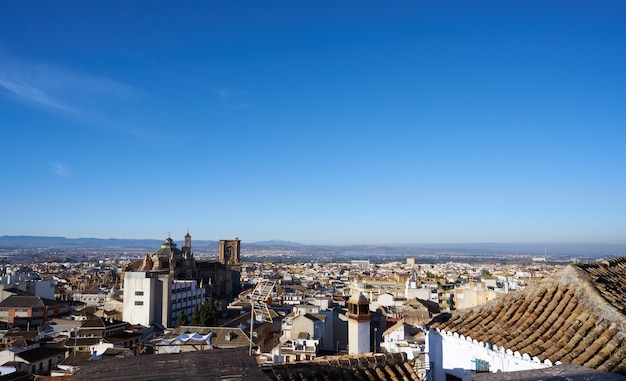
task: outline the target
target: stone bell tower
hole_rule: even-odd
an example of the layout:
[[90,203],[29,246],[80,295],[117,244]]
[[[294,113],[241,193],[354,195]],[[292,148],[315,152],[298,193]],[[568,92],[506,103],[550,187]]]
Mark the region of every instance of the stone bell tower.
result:
[[237,237],[233,240],[220,240],[219,253],[219,260],[221,264],[228,265],[238,265],[240,258],[240,241]]

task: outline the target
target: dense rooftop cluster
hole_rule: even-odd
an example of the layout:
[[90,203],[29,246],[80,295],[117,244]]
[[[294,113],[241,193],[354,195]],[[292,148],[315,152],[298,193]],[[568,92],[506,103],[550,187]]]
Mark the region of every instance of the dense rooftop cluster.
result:
[[[241,284],[249,288],[220,310],[214,327],[182,323],[177,328],[125,322],[121,308],[124,303],[124,274],[132,270],[125,260],[108,259],[78,263],[60,263],[4,264],[0,287],[4,300],[0,305],[0,315],[16,327],[21,322],[21,331],[8,331],[0,336],[7,351],[23,355],[19,360],[5,362],[15,365],[15,370],[36,374],[49,374],[52,368],[66,376],[74,371],[74,379],[109,379],[114,369],[117,376],[137,380],[158,376],[162,379],[206,379],[207,366],[223,366],[220,376],[231,379],[316,380],[423,380],[427,369],[434,364],[429,358],[429,332],[447,332],[498,350],[546,364],[566,363],[626,375],[626,278],[626,257],[564,267],[541,258],[528,259],[525,263],[488,263],[466,262],[425,263],[410,257],[406,262],[373,263],[368,260],[328,263],[311,262],[297,263],[241,262]],[[370,334],[364,351],[349,355],[348,329],[350,297],[357,295],[368,303],[365,307]],[[267,302],[273,321],[250,324],[250,295],[254,284],[274,282],[275,286]],[[34,349],[63,348],[70,355],[42,352]],[[197,284],[216,288],[215,277]],[[257,362],[266,364],[259,369],[248,352],[258,353]],[[143,378],[137,374],[148,363],[152,365]],[[49,296],[24,296],[36,290]],[[127,296],[138,294],[127,287]],[[30,337],[29,327],[38,329]],[[176,367],[185,367],[184,372],[176,371]]]

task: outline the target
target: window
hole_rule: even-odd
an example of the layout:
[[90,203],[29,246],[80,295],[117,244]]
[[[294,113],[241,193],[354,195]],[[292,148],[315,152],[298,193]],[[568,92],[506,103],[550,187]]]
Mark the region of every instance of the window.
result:
[[135,291],[135,296],[143,296],[144,294],[144,292],[142,291]]
[[143,306],[143,301],[136,301],[135,300],[134,305],[139,306]]
[[475,363],[475,369],[476,373],[479,373],[490,372],[490,363],[485,360],[480,359],[476,359],[471,361]]

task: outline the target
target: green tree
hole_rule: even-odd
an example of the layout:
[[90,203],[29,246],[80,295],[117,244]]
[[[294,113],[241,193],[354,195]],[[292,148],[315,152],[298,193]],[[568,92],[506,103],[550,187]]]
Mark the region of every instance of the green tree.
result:
[[191,323],[189,323],[193,326],[201,326],[200,315],[200,305],[196,304],[191,319]]
[[200,317],[199,321],[201,326],[214,326],[215,324],[217,312],[215,308],[214,302],[212,298],[208,298],[204,303],[200,309]]
[[188,318],[186,314],[184,309],[181,309],[181,310],[176,322],[176,327],[182,326],[187,324]]

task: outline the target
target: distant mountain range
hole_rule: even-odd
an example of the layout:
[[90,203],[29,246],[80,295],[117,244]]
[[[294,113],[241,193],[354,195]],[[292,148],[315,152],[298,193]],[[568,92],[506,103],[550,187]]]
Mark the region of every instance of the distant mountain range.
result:
[[[137,249],[156,250],[163,242],[163,240],[153,239],[122,239],[110,238],[106,239],[98,238],[72,238],[40,236],[6,236],[0,236],[0,247],[9,248],[47,248],[51,247],[60,248],[80,248],[103,249]],[[288,241],[272,240],[265,241],[245,243],[246,245],[263,246],[298,247],[302,247],[307,246],[300,243]],[[194,248],[213,248],[219,245],[219,241],[205,240],[193,240],[192,244]],[[177,244],[182,245],[182,240],[174,240]]]
[[290,241],[274,240],[269,240],[267,241],[263,241],[253,242],[252,244],[260,246],[275,246],[294,247],[302,247],[306,246],[306,245],[299,243]]
[[[291,241],[273,240],[255,242],[242,242],[242,250],[265,249],[271,247],[279,249],[287,249],[302,252],[340,253],[350,255],[373,254],[371,253],[410,256],[425,254],[441,254],[482,255],[494,254],[543,256],[545,252],[548,256],[575,257],[607,257],[626,256],[626,243],[608,244],[580,243],[551,243],[547,245],[540,243],[478,243],[381,245],[307,245]],[[0,249],[24,249],[47,248],[70,249],[85,249],[131,251],[155,251],[163,241],[158,239],[74,238],[38,236],[6,236],[0,236]],[[192,245],[196,251],[218,251],[219,242],[210,240],[193,240]],[[182,240],[173,240],[182,247]]]
[[[72,238],[58,237],[36,236],[0,236],[0,247],[11,248],[47,248],[51,247],[68,249],[73,248],[104,249],[145,249],[154,250],[160,246],[163,240],[149,239],[121,239],[111,238],[107,239],[95,238]],[[193,241],[194,245],[201,246],[218,246],[216,241],[198,241]]]

